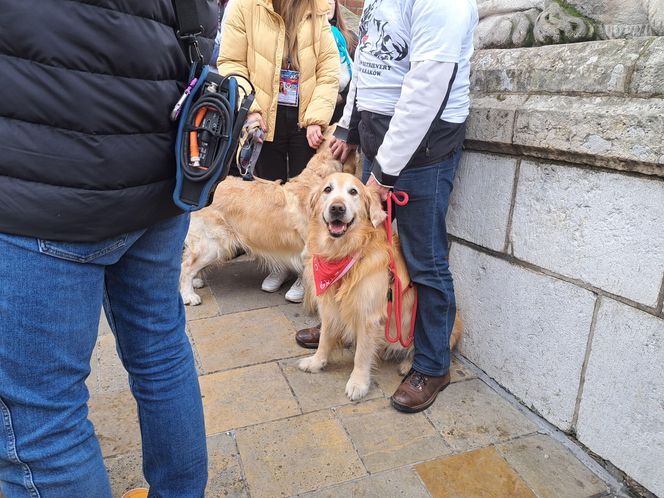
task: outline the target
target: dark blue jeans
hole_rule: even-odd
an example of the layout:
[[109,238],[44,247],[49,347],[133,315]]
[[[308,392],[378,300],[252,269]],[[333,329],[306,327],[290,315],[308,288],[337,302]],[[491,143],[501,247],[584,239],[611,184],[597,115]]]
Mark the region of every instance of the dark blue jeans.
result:
[[[443,375],[448,372],[451,359],[449,343],[456,314],[456,307],[452,276],[449,267],[448,239],[445,220],[454,177],[461,157],[461,146],[448,159],[429,165],[408,168],[401,173],[393,190],[406,192],[409,196],[409,203],[404,207],[395,206],[396,219],[402,249],[411,279],[417,285],[418,303],[414,342],[415,348],[413,368],[420,373],[435,376]],[[369,179],[366,161],[363,168],[363,180]]]
[[97,243],[64,243],[0,233],[0,487],[7,498],[111,498],[111,490],[93,427],[87,416],[88,391],[85,384],[96,339],[102,303],[116,340],[118,353],[129,375],[129,385],[137,402],[142,439],[144,474],[150,485],[150,496],[164,498],[203,498],[207,475],[207,458],[202,403],[191,347],[185,333],[185,313],[178,286],[183,241],[188,228],[188,215],[166,220],[147,229],[125,234]]

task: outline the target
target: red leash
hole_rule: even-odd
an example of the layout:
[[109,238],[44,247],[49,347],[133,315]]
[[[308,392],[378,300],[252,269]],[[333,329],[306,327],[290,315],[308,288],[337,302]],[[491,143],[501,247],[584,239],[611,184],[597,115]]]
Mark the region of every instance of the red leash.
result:
[[[387,317],[385,331],[386,340],[393,344],[399,341],[404,348],[408,347],[412,344],[414,337],[414,332],[417,304],[417,290],[411,282],[405,290],[397,272],[396,262],[392,248],[393,241],[392,230],[392,201],[399,206],[405,206],[408,202],[409,198],[407,193],[403,192],[395,192],[389,191],[387,198],[387,217],[384,222],[390,249],[390,259],[389,268],[394,286],[394,296],[391,288],[389,289],[388,294]],[[403,294],[413,287],[415,294],[412,310],[410,329],[408,338],[404,340],[402,333],[402,302]],[[390,331],[390,326],[393,307],[393,299],[394,301],[394,311],[396,323],[396,337],[392,337]]]

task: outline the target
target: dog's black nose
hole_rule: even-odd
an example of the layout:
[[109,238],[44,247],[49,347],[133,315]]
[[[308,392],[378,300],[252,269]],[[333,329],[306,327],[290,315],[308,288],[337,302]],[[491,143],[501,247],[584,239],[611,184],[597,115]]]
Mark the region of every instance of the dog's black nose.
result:
[[344,215],[346,211],[346,208],[344,204],[338,203],[336,204],[332,204],[330,207],[330,214],[333,215]]

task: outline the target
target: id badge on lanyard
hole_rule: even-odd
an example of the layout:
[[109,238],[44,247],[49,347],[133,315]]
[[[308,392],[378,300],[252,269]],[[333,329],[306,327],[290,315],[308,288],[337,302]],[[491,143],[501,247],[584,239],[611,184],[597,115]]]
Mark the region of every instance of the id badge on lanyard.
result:
[[294,107],[297,107],[299,103],[299,72],[290,69],[290,56],[288,59],[288,69],[282,69],[280,73],[278,104]]

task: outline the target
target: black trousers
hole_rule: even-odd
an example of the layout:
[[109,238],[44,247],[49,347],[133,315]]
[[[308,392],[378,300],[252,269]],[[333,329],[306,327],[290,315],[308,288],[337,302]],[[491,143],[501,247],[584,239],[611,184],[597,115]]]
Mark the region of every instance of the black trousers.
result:
[[280,179],[285,181],[298,175],[305,167],[309,160],[315,154],[315,149],[309,147],[306,135],[306,129],[298,128],[298,107],[278,105],[274,138],[272,142],[264,142],[256,166],[256,176],[268,180],[275,180]]

